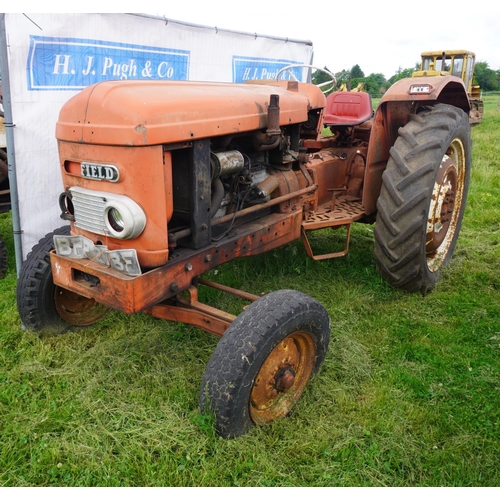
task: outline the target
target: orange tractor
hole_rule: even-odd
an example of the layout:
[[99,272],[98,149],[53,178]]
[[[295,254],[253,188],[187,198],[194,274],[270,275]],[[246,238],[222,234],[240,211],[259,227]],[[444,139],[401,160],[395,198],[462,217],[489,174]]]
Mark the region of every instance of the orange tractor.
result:
[[[24,325],[35,332],[60,331],[96,323],[110,308],[129,313],[145,313],[158,318],[188,323],[221,337],[207,366],[200,390],[200,410],[214,415],[216,430],[223,437],[234,437],[286,415],[301,396],[310,378],[325,360],[330,336],[330,317],[319,301],[298,291],[282,290],[258,296],[208,281],[199,276],[232,259],[256,255],[301,238],[310,257],[316,260],[338,257],[347,254],[352,223],[375,223],[375,256],[382,276],[395,288],[425,294],[431,290],[454,252],[465,208],[471,165],[471,146],[468,95],[461,79],[450,75],[399,80],[382,98],[375,112],[367,93],[335,92],[327,97],[314,85],[280,79],[242,84],[170,81],[106,81],[86,88],[62,107],[56,129],[64,189],[59,198],[61,217],[67,224],[46,236],[34,247],[21,267],[17,293],[18,309]],[[252,303],[236,317],[199,301],[198,285],[214,287],[247,299]],[[318,254],[310,241],[311,232],[322,229],[347,228],[344,250]]]

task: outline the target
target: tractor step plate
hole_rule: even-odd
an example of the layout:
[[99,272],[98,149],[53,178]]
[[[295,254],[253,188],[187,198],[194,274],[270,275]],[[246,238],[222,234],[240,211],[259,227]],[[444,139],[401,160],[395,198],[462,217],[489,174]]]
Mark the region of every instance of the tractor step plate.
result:
[[352,223],[362,218],[365,214],[365,210],[360,199],[352,197],[340,197],[334,201],[326,204],[319,206],[317,210],[309,212],[308,219],[302,222],[302,226],[305,231],[330,227],[341,226]]

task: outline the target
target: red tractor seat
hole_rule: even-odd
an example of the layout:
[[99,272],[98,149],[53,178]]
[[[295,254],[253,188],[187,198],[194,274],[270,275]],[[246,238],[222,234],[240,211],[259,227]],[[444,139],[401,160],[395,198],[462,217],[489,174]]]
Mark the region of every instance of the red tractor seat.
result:
[[373,112],[371,100],[371,96],[367,93],[363,92],[351,92],[339,91],[331,94],[327,97],[324,118],[324,124],[327,126],[353,126],[361,124],[369,119],[373,116]]

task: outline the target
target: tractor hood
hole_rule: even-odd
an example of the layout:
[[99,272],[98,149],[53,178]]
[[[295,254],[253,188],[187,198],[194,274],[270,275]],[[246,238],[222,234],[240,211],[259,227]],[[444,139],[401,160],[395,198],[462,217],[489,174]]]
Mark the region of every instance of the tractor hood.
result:
[[280,126],[298,123],[307,121],[309,109],[324,108],[326,100],[320,89],[314,85],[294,82],[287,91],[288,82],[269,80],[242,84],[178,81],[106,81],[88,87],[72,98],[62,107],[56,127],[56,138],[63,141],[107,145],[142,146],[166,143],[173,143],[263,129],[267,127],[267,110],[272,93],[279,96]]

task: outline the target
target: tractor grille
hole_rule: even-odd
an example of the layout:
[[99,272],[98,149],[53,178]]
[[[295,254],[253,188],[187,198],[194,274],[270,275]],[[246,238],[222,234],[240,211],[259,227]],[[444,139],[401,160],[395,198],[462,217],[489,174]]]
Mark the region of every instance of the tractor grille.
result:
[[110,233],[106,229],[104,219],[106,199],[102,194],[92,194],[87,190],[83,190],[73,188],[69,190],[72,192],[72,201],[74,209],[75,225],[80,228],[98,234],[105,235]]

